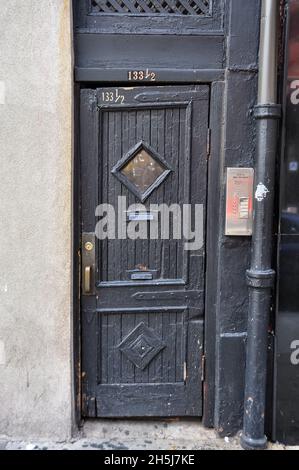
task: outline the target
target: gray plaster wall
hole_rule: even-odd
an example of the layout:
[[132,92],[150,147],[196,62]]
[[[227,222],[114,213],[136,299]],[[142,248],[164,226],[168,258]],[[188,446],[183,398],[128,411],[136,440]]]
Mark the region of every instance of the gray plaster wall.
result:
[[55,440],[68,438],[71,432],[72,412],[71,315],[71,247],[72,103],[71,0],[0,0],[0,183],[0,397],[0,435],[11,437],[50,437]]

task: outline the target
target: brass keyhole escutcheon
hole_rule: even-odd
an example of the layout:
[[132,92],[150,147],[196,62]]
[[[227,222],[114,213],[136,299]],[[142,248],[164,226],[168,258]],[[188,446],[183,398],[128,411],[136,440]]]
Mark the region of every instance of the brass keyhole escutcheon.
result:
[[86,242],[84,246],[86,251],[90,252],[92,251],[94,247],[93,243],[89,242]]

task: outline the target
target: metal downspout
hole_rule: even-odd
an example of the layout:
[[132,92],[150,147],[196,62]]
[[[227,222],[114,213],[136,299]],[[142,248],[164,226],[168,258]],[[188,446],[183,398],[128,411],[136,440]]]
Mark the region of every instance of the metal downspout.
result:
[[273,287],[276,272],[272,269],[272,249],[275,171],[278,125],[281,114],[281,108],[277,103],[277,37],[279,5],[279,0],[262,0],[262,8],[260,38],[258,103],[255,109],[255,117],[257,121],[257,150],[255,168],[255,181],[254,220],[251,262],[251,268],[247,272],[247,281],[249,288],[249,301],[247,355],[245,385],[244,417],[243,432],[241,438],[241,444],[244,449],[265,449],[267,445],[267,439],[265,435],[265,419],[266,397],[268,330],[271,301],[271,291]]

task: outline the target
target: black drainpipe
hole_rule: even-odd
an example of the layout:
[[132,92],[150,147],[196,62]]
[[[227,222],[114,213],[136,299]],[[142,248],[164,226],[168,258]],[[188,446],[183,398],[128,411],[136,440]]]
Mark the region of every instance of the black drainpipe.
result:
[[268,332],[271,295],[275,277],[275,272],[272,268],[272,249],[274,197],[275,171],[278,125],[281,114],[281,108],[277,103],[277,49],[279,0],[262,0],[262,8],[260,38],[258,103],[255,109],[255,117],[257,121],[257,150],[255,166],[255,179],[254,220],[251,263],[251,268],[247,272],[247,280],[249,288],[249,305],[246,374],[245,384],[244,419],[243,432],[241,438],[241,444],[243,448],[249,450],[267,448],[267,439],[265,435],[265,418],[266,396],[267,364]]

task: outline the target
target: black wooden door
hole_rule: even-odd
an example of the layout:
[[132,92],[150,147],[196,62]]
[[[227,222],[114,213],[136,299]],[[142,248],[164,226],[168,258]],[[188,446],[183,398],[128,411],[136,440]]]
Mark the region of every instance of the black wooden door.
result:
[[[186,250],[185,240],[171,237],[175,219],[170,217],[170,239],[128,239],[123,227],[120,235],[116,233],[119,219],[125,220],[125,226],[135,223],[139,230],[153,222],[155,211],[151,208],[164,203],[168,206],[176,204],[183,210],[186,204],[203,205],[203,221],[205,217],[207,170],[207,145],[209,102],[209,86],[181,86],[87,89],[81,90],[81,158],[82,260],[92,257],[92,245],[83,245],[92,238],[103,213],[96,207],[103,203],[110,204],[115,208],[115,226],[110,225],[109,239],[103,240],[96,239],[94,252],[95,259],[89,272],[92,285],[87,293],[83,284],[81,293],[82,329],[82,381],[83,415],[91,417],[202,416],[202,375],[205,248],[204,244],[193,251]],[[143,203],[146,211],[130,211],[129,205]],[[82,265],[82,280],[86,282],[86,266]],[[120,195],[127,203],[118,207]],[[84,257],[86,248],[91,251]],[[114,230],[117,236],[111,238]]]

